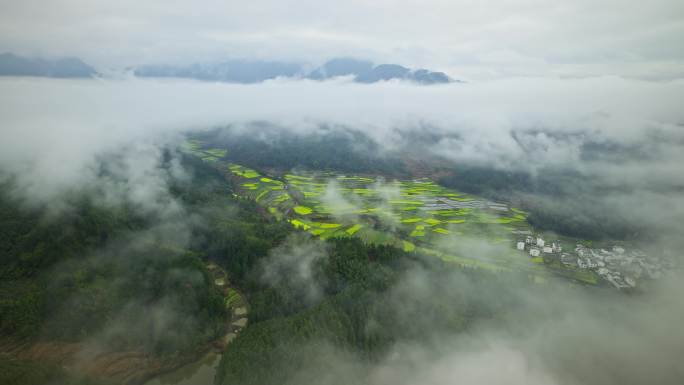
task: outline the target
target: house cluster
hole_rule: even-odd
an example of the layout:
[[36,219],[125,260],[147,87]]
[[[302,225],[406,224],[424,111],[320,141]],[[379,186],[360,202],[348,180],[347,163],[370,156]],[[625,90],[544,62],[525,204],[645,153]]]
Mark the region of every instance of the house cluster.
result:
[[577,244],[573,252],[564,252],[559,241],[548,243],[540,236],[527,235],[524,239],[518,240],[516,244],[517,249],[526,252],[532,257],[546,256],[558,258],[561,263],[568,267],[593,270],[603,279],[618,289],[626,289],[636,287],[638,281],[645,279],[657,279],[662,277],[668,269],[667,263],[659,259],[650,257],[637,250],[626,251],[622,246],[614,246],[608,249],[602,248],[596,249]]
[[531,235],[527,235],[524,240],[519,240],[516,245],[516,248],[521,251],[526,251],[532,257],[539,257],[544,254],[549,255],[554,254],[558,254],[562,252],[562,248],[560,242],[556,241],[548,243],[540,236],[535,237]]
[[591,258],[598,261],[599,265],[597,272],[600,276],[617,288],[626,288],[635,287],[638,281],[645,279],[658,279],[662,277],[669,268],[664,260],[647,256],[642,251],[634,250],[628,252],[622,247],[616,246],[609,250],[603,249],[589,249],[585,247],[578,246],[578,249],[585,255],[589,254]]

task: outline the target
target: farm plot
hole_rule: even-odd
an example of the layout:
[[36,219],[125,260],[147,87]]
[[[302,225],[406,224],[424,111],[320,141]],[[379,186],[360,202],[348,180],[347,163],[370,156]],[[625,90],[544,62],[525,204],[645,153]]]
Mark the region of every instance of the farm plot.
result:
[[204,142],[197,140],[187,140],[181,147],[183,150],[192,154],[207,162],[215,162],[225,157],[227,153],[227,150],[218,148],[205,148]]
[[419,252],[461,265],[498,271],[515,270],[526,270],[536,274],[542,266],[512,250],[493,257],[483,258],[458,256],[449,246],[456,240],[470,237],[485,238],[493,244],[509,244],[516,231],[528,229],[525,212],[505,205],[445,188],[428,179],[421,179],[384,182],[381,178],[330,173],[290,173],[278,176],[265,175],[254,169],[225,161],[226,150],[210,148],[200,141],[190,141],[185,144],[185,149],[230,175],[239,194],[255,201],[277,219],[288,221],[292,226],[324,239],[332,237],[358,237],[369,243],[394,245],[408,252]]

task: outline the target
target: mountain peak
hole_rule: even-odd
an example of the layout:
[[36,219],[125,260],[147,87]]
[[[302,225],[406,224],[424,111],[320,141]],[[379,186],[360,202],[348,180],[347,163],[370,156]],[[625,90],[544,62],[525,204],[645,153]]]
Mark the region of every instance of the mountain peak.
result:
[[33,76],[44,77],[67,78],[87,78],[95,76],[97,73],[94,68],[85,63],[81,59],[74,57],[66,57],[53,60],[49,60],[40,58],[28,58],[8,52],[0,54],[0,76]]

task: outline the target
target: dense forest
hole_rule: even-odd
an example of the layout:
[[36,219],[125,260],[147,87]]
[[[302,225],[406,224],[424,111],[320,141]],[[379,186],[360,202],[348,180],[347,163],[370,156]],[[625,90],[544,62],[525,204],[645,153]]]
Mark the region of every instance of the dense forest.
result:
[[[65,198],[70,207],[56,215],[48,216],[46,207],[25,207],[7,194],[6,187],[0,200],[3,298],[0,329],[4,335],[19,337],[66,341],[78,341],[95,337],[115,319],[122,324],[121,333],[107,333],[107,345],[123,348],[141,345],[145,349],[161,354],[190,348],[198,341],[208,338],[224,311],[219,294],[215,289],[198,255],[190,250],[180,248],[162,237],[142,236],[154,224],[124,203],[108,207],[95,202],[91,192],[82,191]],[[178,339],[171,340],[150,331],[155,325],[140,322],[137,316],[156,305],[171,313],[190,311],[198,315],[191,324],[177,323],[172,326],[188,332]],[[135,332],[129,331],[126,325],[136,325]]]
[[209,142],[215,146],[228,149],[227,158],[241,164],[259,169],[270,168],[282,170],[301,168],[319,171],[335,170],[340,172],[361,173],[372,173],[398,177],[406,174],[406,167],[400,159],[384,153],[381,146],[360,131],[336,127],[324,127],[313,133],[298,133],[285,131],[271,125],[264,123],[243,131],[235,128],[220,129],[192,135],[197,139]]
[[[0,187],[0,342],[8,346],[19,346],[41,342],[96,344],[112,351],[135,350],[161,357],[172,357],[191,354],[221,334],[226,312],[223,298],[205,267],[206,259],[221,259],[237,280],[289,230],[284,225],[266,220],[250,202],[236,200],[230,192],[230,186],[218,172],[192,157],[183,158],[183,165],[193,177],[191,181],[169,180],[171,193],[195,219],[182,230],[189,241],[182,244],[176,241],[174,232],[159,231],[156,219],[148,217],[128,201],[102,204],[95,189],[72,191],[64,197],[64,209],[54,213],[47,206],[29,205],[12,194],[11,179]],[[3,354],[0,358],[0,383],[42,384],[40,372],[68,381],[76,381],[49,363],[25,362]]]
[[[248,283],[251,309],[250,324],[237,338],[223,356],[217,378],[217,384],[288,384],[319,383],[324,378],[333,383],[363,383],[364,369],[387,357],[393,347],[401,343],[423,343],[441,333],[458,334],[474,327],[501,321],[506,313],[520,305],[519,297],[505,288],[525,286],[528,278],[513,274],[504,276],[478,271],[460,271],[433,258],[426,258],[391,247],[368,245],[356,238],[342,238],[325,241],[326,257],[313,262],[310,284],[320,288],[322,295],[314,301],[307,301],[300,285],[293,285],[291,281],[272,283],[258,279],[258,274]],[[344,366],[337,361],[343,358],[362,369],[352,372],[339,372]],[[424,291],[424,282],[430,282],[430,289]]]

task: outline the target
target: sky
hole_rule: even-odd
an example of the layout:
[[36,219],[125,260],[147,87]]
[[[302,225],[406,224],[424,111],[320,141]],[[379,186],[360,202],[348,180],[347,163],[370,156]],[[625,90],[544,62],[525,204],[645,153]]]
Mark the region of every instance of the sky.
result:
[[444,71],[453,77],[468,80],[526,76],[577,77],[608,75],[654,80],[664,80],[684,77],[684,2],[677,0],[604,0],[599,2],[588,0],[358,0],[327,2],[310,0],[202,1],[122,1],[96,2],[86,0],[18,1],[0,0],[0,50],[35,56],[78,56],[102,70],[157,63],[187,64],[237,58],[283,60],[317,64],[333,57],[348,56]]

